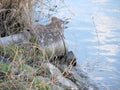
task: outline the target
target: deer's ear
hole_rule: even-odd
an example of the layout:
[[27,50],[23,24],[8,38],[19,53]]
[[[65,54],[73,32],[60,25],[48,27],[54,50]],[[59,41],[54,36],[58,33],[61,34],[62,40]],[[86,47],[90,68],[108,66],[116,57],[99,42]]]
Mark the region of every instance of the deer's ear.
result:
[[51,20],[53,22],[57,21],[59,19],[56,17],[52,17]]
[[53,23],[64,23],[64,21],[56,17],[52,17],[51,20]]

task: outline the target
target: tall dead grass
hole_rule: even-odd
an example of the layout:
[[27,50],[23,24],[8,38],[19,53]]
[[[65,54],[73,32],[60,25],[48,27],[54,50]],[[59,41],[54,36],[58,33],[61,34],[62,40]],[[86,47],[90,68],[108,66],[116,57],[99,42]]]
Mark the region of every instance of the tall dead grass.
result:
[[34,7],[35,3],[39,0],[0,0],[0,29],[1,27],[0,31],[0,34],[2,37],[5,36],[19,32],[21,30],[23,30],[23,28],[27,27],[32,25],[33,21],[32,19],[34,11]]

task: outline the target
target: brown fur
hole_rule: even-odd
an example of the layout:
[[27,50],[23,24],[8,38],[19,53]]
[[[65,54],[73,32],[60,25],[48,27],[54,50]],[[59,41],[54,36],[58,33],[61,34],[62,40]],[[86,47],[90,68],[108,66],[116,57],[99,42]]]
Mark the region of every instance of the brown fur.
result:
[[53,32],[55,32],[59,30],[61,31],[63,28],[63,26],[64,22],[60,19],[59,19],[56,17],[52,17],[51,20],[52,22],[49,24],[45,26]]
[[34,33],[38,35],[39,34],[40,36],[40,33],[46,33],[50,34],[51,33],[56,34],[60,33],[59,34],[63,35],[63,30],[64,22],[60,19],[56,17],[52,17],[51,20],[51,22],[49,24],[45,25],[40,25],[36,26],[32,29]]

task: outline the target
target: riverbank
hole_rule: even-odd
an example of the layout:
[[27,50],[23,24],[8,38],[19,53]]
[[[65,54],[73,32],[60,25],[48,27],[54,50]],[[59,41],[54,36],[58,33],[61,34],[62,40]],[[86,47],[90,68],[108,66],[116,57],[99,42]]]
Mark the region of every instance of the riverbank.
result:
[[[51,18],[51,22],[45,25],[34,25],[33,16],[34,12],[33,11],[35,3],[36,5],[36,0],[33,0],[30,2],[26,0],[22,1],[20,0],[14,1],[16,0],[1,0],[0,3],[0,35],[1,36],[0,41],[0,89],[3,90],[73,90],[71,89],[78,90],[97,90],[98,88],[92,80],[90,80],[86,73],[83,72],[79,67],[79,66],[76,61],[76,58],[73,52],[68,50],[67,46],[66,45],[64,35],[65,23],[68,23],[67,22],[56,17],[48,17]],[[42,3],[41,1],[40,4]]]
[[[0,56],[1,63],[0,64],[0,86],[1,90],[40,90],[66,90],[66,89],[70,90],[74,89],[75,90],[87,90],[91,89],[94,90],[98,90],[98,89],[93,81],[89,79],[89,78],[86,73],[83,72],[79,67],[79,65],[74,66],[70,65],[66,65],[66,63],[62,64],[56,63],[57,64],[47,61],[48,60],[44,60],[44,57],[39,55],[40,54],[36,51],[35,50],[35,45],[30,51],[30,53],[26,48],[15,46],[11,46],[13,47],[8,47],[3,50],[2,55],[4,55],[4,57],[2,56]],[[1,48],[0,50],[2,51]],[[57,60],[59,60],[58,58]]]
[[[30,32],[30,30],[24,31],[19,34],[17,34],[13,36],[9,36],[1,38],[0,41],[2,41],[0,48],[0,75],[0,86],[2,90],[6,89],[13,90],[19,90],[23,89],[28,90],[61,90],[72,89],[79,90],[83,89],[87,90],[91,89],[96,90],[98,89],[94,82],[93,81],[89,79],[89,78],[79,67],[79,66],[76,61],[76,58],[73,52],[68,50],[66,45],[64,41],[61,42],[61,40],[64,40],[64,33],[62,33],[62,38],[60,33],[59,35],[59,32],[61,28],[57,28],[57,32],[49,31],[52,29],[48,29],[45,27],[49,25],[45,26],[39,27],[40,33],[36,33],[35,29],[34,32]],[[56,27],[57,23],[56,25],[51,24],[53,29],[52,30]],[[44,38],[39,36],[44,35]],[[8,41],[6,43],[6,37]],[[42,39],[45,42],[41,42]],[[16,39],[13,38],[16,37]],[[48,36],[50,35],[51,37]]]

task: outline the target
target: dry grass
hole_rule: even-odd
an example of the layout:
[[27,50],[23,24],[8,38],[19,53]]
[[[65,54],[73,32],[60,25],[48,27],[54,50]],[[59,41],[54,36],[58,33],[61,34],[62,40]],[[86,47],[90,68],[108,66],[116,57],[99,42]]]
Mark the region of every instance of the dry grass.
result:
[[1,36],[4,36],[12,34],[19,32],[19,31],[25,29],[23,28],[28,27],[32,25],[33,21],[32,19],[34,11],[34,6],[36,2],[36,0],[29,0],[31,1],[27,0],[0,0],[0,29],[1,27],[0,32]]
[[3,56],[7,59],[3,59],[8,61],[2,62],[0,59],[0,90],[50,90],[50,88],[47,83],[46,83],[40,78],[35,78],[40,76],[47,77],[50,75],[50,74],[46,68],[45,67],[43,63],[44,63],[44,59],[42,55],[41,54],[40,50],[34,46],[27,47],[27,48],[22,46],[12,45],[13,46],[5,47],[0,47],[0,56]]

